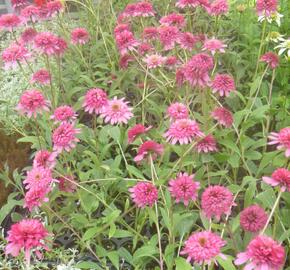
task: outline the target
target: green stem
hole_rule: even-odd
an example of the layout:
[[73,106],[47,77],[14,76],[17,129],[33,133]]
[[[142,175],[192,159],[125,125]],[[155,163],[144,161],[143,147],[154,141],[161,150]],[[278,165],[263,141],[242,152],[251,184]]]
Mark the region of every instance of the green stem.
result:
[[262,49],[265,37],[266,27],[266,23],[267,25],[266,18],[263,22],[261,40],[259,48],[257,61],[256,66],[255,73],[254,77],[256,77],[258,70],[260,58],[262,51]]

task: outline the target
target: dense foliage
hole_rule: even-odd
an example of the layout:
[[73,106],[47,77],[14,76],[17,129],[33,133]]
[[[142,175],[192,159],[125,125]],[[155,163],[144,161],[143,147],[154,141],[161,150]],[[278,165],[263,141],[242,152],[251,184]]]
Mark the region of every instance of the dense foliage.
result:
[[[289,37],[290,10],[288,1],[260,0],[247,2],[220,0],[166,0],[138,2],[77,0],[59,1],[35,1],[32,5],[23,0],[12,0],[15,13],[0,16],[0,27],[10,43],[2,50],[3,76],[13,78],[3,81],[1,91],[8,94],[7,85],[15,85],[14,100],[17,96],[17,108],[9,109],[9,115],[21,117],[22,126],[1,116],[5,128],[22,135],[18,142],[31,144],[31,161],[24,170],[11,173],[8,167],[0,174],[1,180],[14,188],[0,214],[3,233],[1,237],[0,266],[6,269],[209,269],[246,269],[269,270],[290,269],[289,257],[290,231],[290,183],[289,158],[290,154],[289,77],[290,42]],[[4,100],[2,104],[12,103]]]

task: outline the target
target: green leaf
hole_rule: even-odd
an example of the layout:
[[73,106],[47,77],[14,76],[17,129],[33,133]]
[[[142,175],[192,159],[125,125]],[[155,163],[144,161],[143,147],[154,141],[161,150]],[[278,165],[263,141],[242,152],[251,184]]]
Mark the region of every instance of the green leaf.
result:
[[141,179],[144,179],[144,177],[142,173],[135,167],[130,165],[126,165],[128,166],[126,167],[129,173],[133,174],[132,175]]
[[102,269],[97,263],[91,262],[80,262],[76,264],[76,267],[82,269]]
[[107,255],[110,260],[117,269],[119,269],[119,255],[117,251],[111,251],[113,252],[109,252],[108,255]]
[[133,234],[130,232],[125,230],[117,229],[114,234],[113,237],[116,238],[122,238],[133,237]]
[[225,256],[227,257],[226,260],[225,260],[219,256],[217,258],[218,263],[224,268],[222,269],[229,270],[236,270],[236,269],[232,262],[232,258],[229,256]]
[[101,229],[98,227],[95,227],[88,229],[84,234],[82,238],[83,241],[86,241],[90,239],[94,238],[94,237],[98,232]]
[[6,217],[12,210],[15,206],[18,206],[23,205],[23,200],[19,200],[19,201],[12,199],[8,199],[7,205],[6,203],[1,209],[0,214],[0,225]]
[[192,270],[192,266],[183,258],[181,257],[179,257],[175,259],[176,269],[177,270]]
[[110,225],[109,234],[108,235],[110,239],[114,234],[116,230],[116,227],[114,223],[112,223]]
[[144,257],[152,257],[157,254],[158,254],[158,251],[155,246],[150,245],[148,246],[144,246],[136,250],[133,256],[133,261],[137,261]]

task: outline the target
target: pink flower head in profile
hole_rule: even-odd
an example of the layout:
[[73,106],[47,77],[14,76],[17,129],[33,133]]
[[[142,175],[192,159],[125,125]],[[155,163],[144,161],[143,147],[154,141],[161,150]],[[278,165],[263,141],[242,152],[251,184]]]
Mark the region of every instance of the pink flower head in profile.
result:
[[141,55],[143,55],[153,50],[153,47],[148,43],[143,43],[145,42],[141,43],[140,43],[138,47],[138,53]]
[[77,186],[75,181],[73,177],[69,175],[68,175],[64,177],[60,177],[57,179],[58,181],[59,190],[64,192],[71,193],[75,192],[77,190]]
[[64,7],[60,0],[53,0],[55,1],[51,1],[47,2],[46,6],[47,14],[48,17],[52,17],[63,11]]
[[240,224],[242,228],[246,231],[254,233],[258,232],[263,229],[267,221],[268,217],[268,216],[264,209],[257,205],[251,205],[243,210],[240,215]]
[[134,57],[128,54],[124,54],[123,56],[122,54],[119,60],[119,65],[121,69],[127,69],[129,65],[130,62],[134,62]]
[[269,52],[265,53],[265,54],[261,56],[260,61],[263,62],[267,63],[271,69],[276,69],[274,68],[278,67],[279,63],[279,57],[276,53],[272,52]]
[[57,37],[55,44],[54,53],[55,55],[60,56],[64,54],[68,46],[66,41],[64,39]]
[[113,125],[116,124],[123,124],[121,123],[127,124],[129,119],[133,117],[132,108],[128,106],[128,102],[123,100],[125,99],[124,98],[118,99],[115,96],[112,100],[108,100],[107,104],[103,109],[100,116],[103,118],[105,123],[109,123]]
[[211,115],[212,115],[213,119],[215,119],[219,124],[228,128],[232,126],[233,122],[233,116],[231,112],[223,107],[219,107],[215,109],[214,110]]
[[154,16],[155,14],[153,7],[151,3],[147,1],[142,1],[144,2],[138,2],[134,4],[128,4],[125,9],[124,12],[125,16],[130,17],[145,17]]
[[45,243],[46,239],[49,235],[48,232],[40,221],[36,219],[24,219],[19,222],[12,225],[8,233],[7,239],[8,243],[5,249],[5,252],[7,255],[10,254],[14,257],[18,256],[18,255],[22,249],[25,255],[25,259],[28,265],[30,264],[30,259],[31,253],[33,250],[40,260],[42,256],[40,249],[44,248],[45,250],[49,250]]
[[71,123],[66,122],[62,122],[59,127],[54,130],[52,136],[53,148],[57,153],[61,153],[64,150],[68,152],[72,149],[76,147],[76,143],[80,140],[75,136],[80,133],[80,129],[75,128],[73,124]]
[[210,219],[210,218],[215,217],[219,221],[222,215],[225,214],[230,214],[231,210],[231,208],[234,204],[233,194],[225,187],[217,185],[213,186],[210,186],[206,188],[202,195],[201,202],[201,207],[206,217]]
[[212,88],[213,93],[218,93],[221,97],[225,96],[227,97],[231,94],[229,93],[235,91],[235,84],[234,80],[232,76],[228,74],[216,74],[216,75],[211,85],[211,90]]
[[106,92],[101,89],[97,88],[89,89],[85,96],[83,106],[84,110],[89,113],[92,114],[92,113],[99,114],[101,113],[105,105],[106,106],[108,103],[108,98]]
[[208,72],[213,68],[213,58],[210,56],[204,53],[200,53],[195,55],[183,66],[184,75],[186,79],[193,87],[196,86],[204,87],[208,85],[210,80]]
[[236,265],[241,265],[247,263],[244,269],[251,270],[282,270],[284,265],[285,257],[285,250],[283,246],[271,238],[267,236],[259,235],[252,240],[248,245],[245,252],[239,253],[235,262]]
[[27,6],[21,10],[20,15],[21,13],[21,16],[25,22],[32,21],[32,22],[36,22],[39,14],[39,8],[33,5],[29,5]]
[[170,144],[175,144],[178,142],[181,144],[189,144],[193,139],[197,137],[201,137],[204,135],[200,130],[199,126],[196,121],[189,119],[179,119],[172,123],[171,124],[168,130],[164,135],[166,139],[166,141],[172,143]]
[[192,234],[185,243],[184,248],[180,254],[188,256],[186,261],[190,262],[192,261],[200,265],[203,264],[210,264],[213,260],[216,264],[215,258],[218,256],[225,257],[221,252],[221,248],[227,243],[222,240],[220,236],[216,234],[209,231],[203,231],[201,232],[197,232]]
[[202,153],[217,152],[218,150],[216,141],[214,137],[210,134],[198,141],[195,147],[196,148],[198,153]]
[[193,50],[198,42],[200,41],[199,37],[194,35],[193,34],[189,32],[184,32],[186,33],[181,33],[179,36],[178,43],[179,43],[181,48],[189,50]]
[[66,50],[67,46],[66,42],[62,39],[49,32],[42,32],[37,35],[34,40],[34,44],[36,49],[37,49],[42,53],[49,55],[58,55],[62,54]]
[[3,50],[1,57],[2,57],[2,61],[4,62],[4,67],[5,69],[14,68],[18,66],[18,63],[25,63],[26,61],[30,56],[30,54],[26,48],[23,45],[14,43],[10,45],[10,46]]
[[177,203],[179,202],[183,202],[186,207],[188,205],[190,201],[194,201],[197,199],[198,195],[198,190],[200,186],[200,183],[195,181],[194,178],[194,173],[193,175],[189,175],[186,173],[180,173],[177,177],[176,179],[171,179],[169,182],[169,188],[168,188],[170,192],[172,197],[174,197]]
[[167,26],[175,26],[179,28],[183,28],[185,25],[186,24],[184,16],[182,14],[172,13],[165,16],[164,16],[159,20],[160,24]]
[[26,28],[21,34],[20,38],[20,42],[25,45],[31,42],[33,42],[35,37],[36,37],[37,33],[37,32],[34,28],[30,27]]
[[143,31],[142,36],[145,40],[155,40],[159,38],[159,34],[158,29],[157,27],[145,27]]
[[225,48],[228,46],[221,41],[217,39],[214,38],[205,40],[203,46],[203,50],[209,51],[213,56],[216,52],[225,53]]
[[180,62],[176,56],[169,56],[167,57],[166,58],[165,65],[169,70],[173,70],[179,63],[180,65]]
[[170,118],[171,121],[174,121],[180,119],[187,119],[189,116],[189,112],[187,106],[181,103],[177,102],[170,105],[167,110],[167,114]]
[[50,169],[42,166],[37,166],[39,167],[33,167],[29,172],[28,170],[27,175],[24,181],[23,182],[25,185],[26,189],[31,189],[37,186],[43,186],[48,187],[53,181],[52,174]]
[[166,57],[164,57],[158,54],[155,54],[151,55],[147,55],[144,59],[143,61],[146,63],[148,68],[151,69],[163,66],[163,65],[165,62],[166,61]]
[[46,85],[50,84],[51,80],[51,75],[48,70],[44,69],[39,69],[39,70],[35,72],[32,76],[31,81],[31,83],[37,83],[41,85]]
[[222,15],[227,13],[229,9],[229,5],[227,0],[214,0],[207,9],[207,11],[210,15],[215,16],[217,16]]
[[158,191],[157,189],[152,183],[148,182],[139,182],[133,187],[128,190],[131,192],[131,196],[133,200],[138,207],[143,208],[147,206],[152,207],[154,203],[158,200]]
[[33,166],[34,168],[38,167],[42,167],[48,169],[52,169],[55,167],[56,163],[56,159],[57,155],[55,152],[51,152],[47,150],[38,150],[40,151],[36,152],[33,162]]
[[31,188],[25,193],[24,202],[24,208],[28,208],[30,212],[35,208],[40,207],[44,202],[48,202],[49,201],[48,196],[48,194],[51,190],[51,188],[52,187],[43,185],[43,186],[38,185]]
[[256,3],[256,9],[258,16],[261,16],[266,15],[264,16],[269,17],[277,12],[278,2],[277,0],[257,0]]
[[90,37],[88,31],[84,28],[76,28],[72,30],[71,35],[71,39],[72,43],[76,45],[78,44],[83,45],[87,43],[89,41]]
[[151,129],[151,126],[150,126],[146,128],[144,125],[140,124],[137,124],[131,128],[128,129],[128,143],[130,143],[134,142],[135,139],[139,136],[143,134],[144,134]]
[[42,93],[38,90],[34,89],[30,89],[32,90],[27,90],[21,95],[20,100],[16,108],[22,114],[26,114],[29,118],[33,116],[35,119],[37,115],[37,114],[41,114],[45,111],[49,111],[50,101],[46,100]]
[[286,191],[286,190],[290,192],[290,171],[284,168],[278,168],[272,173],[271,177],[267,177],[267,176],[262,177],[262,180],[266,183],[272,186],[280,186],[282,191]]
[[159,39],[162,45],[164,50],[170,50],[174,48],[176,43],[177,43],[180,33],[178,28],[175,26],[165,26],[163,25],[158,28],[159,35]]
[[129,31],[129,32],[131,31],[130,26],[129,24],[117,24],[115,28],[114,29],[114,35],[117,36],[117,35],[122,33],[124,31]]
[[164,150],[164,148],[162,144],[159,144],[154,141],[150,140],[148,141],[146,141],[139,147],[138,152],[135,158],[134,157],[134,161],[138,163],[147,158],[150,163],[150,157],[154,160],[158,157],[156,156],[160,156],[163,154]]
[[209,4],[207,0],[178,0],[176,4],[176,6],[183,9],[187,7],[195,8],[199,6],[203,7],[205,7],[203,8],[208,7]]
[[139,43],[135,38],[132,32],[130,31],[125,30],[118,34],[117,34],[115,38],[118,49],[121,55],[123,55],[129,52],[130,51],[135,50],[133,49],[139,45]]
[[63,105],[55,109],[54,113],[51,117],[51,119],[54,119],[56,123],[59,122],[73,122],[76,120],[77,116],[77,115],[72,107],[67,105]]
[[4,29],[10,31],[11,31],[15,28],[21,25],[22,22],[21,21],[20,17],[15,14],[4,14],[0,16],[0,29]]
[[27,6],[29,2],[26,0],[11,0],[11,4],[14,10],[15,9],[20,9],[26,6],[26,4]]
[[268,144],[271,145],[278,145],[277,148],[279,150],[285,150],[285,155],[286,157],[290,157],[290,127],[286,127],[282,129],[277,133],[275,132],[271,132],[269,137],[268,137],[270,140]]

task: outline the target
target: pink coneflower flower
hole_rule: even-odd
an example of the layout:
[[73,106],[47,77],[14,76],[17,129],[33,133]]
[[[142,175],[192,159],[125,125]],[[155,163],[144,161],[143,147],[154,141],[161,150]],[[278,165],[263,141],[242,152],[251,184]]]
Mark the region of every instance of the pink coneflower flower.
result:
[[179,28],[183,28],[185,25],[186,24],[184,16],[182,14],[172,13],[165,16],[164,16],[159,20],[160,24],[167,26],[175,26]]
[[178,28],[174,26],[160,26],[158,29],[160,42],[163,46],[164,50],[169,50],[173,49],[178,40],[180,33]]
[[258,232],[263,229],[266,223],[268,218],[267,214],[264,209],[257,205],[253,205],[246,208],[241,212],[240,217],[240,224],[242,228],[246,231],[254,233]]
[[211,135],[207,135],[207,136],[203,138],[199,141],[197,143],[195,147],[196,148],[198,153],[205,153],[214,152],[218,151],[217,144],[215,138]]
[[208,73],[213,67],[213,58],[210,56],[204,53],[200,53],[195,55],[183,66],[184,75],[186,79],[193,87],[196,86],[204,87],[207,86],[210,80]]
[[11,0],[11,4],[14,10],[15,9],[20,9],[26,6],[29,2],[26,0]]
[[228,74],[217,74],[214,79],[211,85],[211,88],[213,92],[214,93],[218,92],[218,93],[221,97],[224,96],[229,96],[230,92],[235,91],[235,84],[234,80],[232,76]]
[[151,126],[150,126],[146,128],[144,125],[140,124],[136,124],[136,125],[129,129],[128,130],[128,143],[132,143],[137,137],[143,134],[144,134],[151,129]]
[[188,109],[184,104],[177,102],[170,105],[167,110],[167,114],[170,118],[171,121],[174,121],[180,119],[187,119],[189,117],[189,113]]
[[130,17],[145,17],[154,16],[155,13],[152,4],[149,2],[147,2],[143,1],[145,2],[140,2],[133,4],[128,4],[123,12],[125,16]]
[[272,173],[271,177],[267,177],[267,176],[262,177],[262,180],[268,184],[272,186],[280,186],[282,191],[286,191],[286,190],[290,192],[290,171],[284,168],[278,168]]
[[183,9],[187,7],[191,7],[194,8],[198,6],[207,7],[208,7],[209,4],[207,0],[178,0],[178,3],[177,1],[176,6]]
[[41,85],[46,85],[50,84],[51,80],[51,76],[48,70],[44,69],[39,69],[39,70],[35,72],[32,76],[31,81],[31,83],[37,83]]
[[215,257],[219,256],[225,257],[221,252],[221,248],[227,243],[221,239],[221,237],[214,233],[207,231],[203,231],[201,232],[197,232],[192,234],[185,243],[184,248],[180,254],[189,256],[187,258],[188,262],[192,261],[198,264],[210,264],[213,260],[216,264]]
[[127,69],[129,65],[130,62],[134,62],[134,57],[128,54],[123,54],[125,55],[121,55],[119,61],[119,65],[121,69]]
[[271,69],[275,69],[279,64],[279,57],[276,53],[272,52],[269,52],[265,53],[265,54],[261,56],[260,61],[263,62],[267,63]]
[[207,9],[206,9],[209,14],[213,16],[217,16],[228,13],[229,7],[227,0],[214,0]]
[[172,197],[174,197],[177,203],[179,202],[183,202],[186,207],[192,199],[193,202],[194,201],[196,200],[198,196],[198,192],[196,191],[200,188],[200,183],[195,181],[194,180],[194,173],[193,175],[189,175],[186,173],[180,173],[177,177],[176,179],[171,179],[169,182],[169,188],[168,188],[170,192]]
[[39,167],[33,167],[29,172],[28,170],[27,175],[24,181],[23,182],[25,185],[26,189],[30,189],[35,187],[38,186],[50,186],[50,185],[53,181],[51,170],[47,168],[42,166],[37,166]]
[[157,27],[145,27],[143,31],[142,36],[145,40],[155,40],[159,38],[159,34],[158,29]]
[[33,162],[33,166],[34,168],[41,167],[48,169],[52,169],[55,167],[56,163],[56,159],[57,155],[55,152],[51,152],[47,150],[38,150],[40,151],[36,152]]
[[128,190],[131,192],[131,196],[133,200],[137,206],[143,208],[147,206],[152,207],[154,203],[158,200],[158,191],[157,189],[152,183],[148,182],[139,182],[133,187]]
[[209,51],[213,56],[216,52],[225,53],[225,48],[228,46],[221,41],[217,39],[213,38],[211,39],[206,39],[203,45],[203,50],[206,50]]
[[219,124],[228,128],[232,126],[233,122],[233,117],[232,113],[228,110],[222,107],[215,108],[211,115]]
[[129,32],[131,31],[130,26],[129,24],[117,24],[115,28],[114,29],[114,35],[117,36],[117,35],[122,33],[124,31],[129,31]]
[[49,186],[43,186],[37,185],[39,186],[35,186],[27,191],[25,194],[24,201],[24,208],[28,208],[30,212],[35,208],[37,207],[41,207],[42,204],[49,201],[48,197],[48,193],[51,191],[51,187]]
[[58,182],[59,190],[64,192],[71,193],[75,192],[77,188],[77,186],[73,177],[69,175],[68,175],[64,177],[60,177],[57,179],[59,183]]
[[59,122],[72,122],[75,120],[76,120],[77,115],[72,107],[67,105],[63,105],[55,109],[54,113],[51,117],[51,119],[54,119],[56,123]]
[[53,0],[55,1],[51,1],[47,2],[46,7],[47,11],[47,15],[48,17],[52,17],[56,15],[61,12],[64,8],[62,2],[58,0]]
[[196,121],[188,119],[179,119],[177,120],[171,124],[168,130],[164,135],[166,139],[166,141],[172,143],[170,144],[175,144],[178,142],[181,144],[189,144],[195,137],[199,137],[203,136],[203,134],[200,130],[199,126]]
[[132,32],[125,30],[118,34],[117,34],[115,38],[117,46],[121,55],[123,55],[130,51],[135,50],[133,49],[139,45],[139,43],[135,38]]
[[280,244],[269,237],[260,235],[254,238],[248,245],[245,252],[239,253],[235,262],[236,265],[241,265],[247,263],[244,269],[251,270],[282,270],[284,265],[285,257],[285,250]]
[[182,87],[182,86],[184,83],[186,79],[185,76],[185,68],[182,67],[176,70],[175,80],[176,78],[176,83],[178,87]]
[[77,142],[79,142],[79,139],[75,137],[79,132],[80,134],[80,129],[75,128],[73,124],[67,122],[63,122],[59,127],[54,130],[52,135],[53,149],[58,153],[60,153],[65,150],[65,151],[69,152],[71,149],[75,147]]
[[84,28],[75,28],[71,33],[71,39],[72,43],[76,45],[78,44],[83,45],[87,43],[89,41],[90,37],[88,31]]
[[166,59],[167,58],[157,54],[152,54],[154,55],[147,55],[145,59],[142,60],[148,65],[146,66],[150,69],[159,67],[163,66],[164,62],[165,64]]
[[193,50],[195,46],[200,40],[198,36],[196,36],[189,32],[184,32],[186,33],[181,33],[179,36],[178,43],[179,43],[181,48],[189,50]]
[[30,27],[26,28],[21,34],[20,38],[20,42],[24,44],[25,45],[26,45],[31,42],[34,41],[35,36],[36,38],[37,32],[34,28]]
[[165,64],[166,68],[168,68],[170,70],[174,69],[179,63],[180,65],[180,62],[176,56],[169,56],[167,57],[166,58]]
[[34,42],[35,47],[41,52],[48,55],[53,55],[58,54],[59,50],[62,48],[58,47],[64,45],[59,42],[60,40],[58,37],[53,34],[49,32],[43,32],[41,33],[40,33],[35,37]]
[[37,90],[33,89],[31,90],[27,90],[21,95],[20,100],[17,106],[17,111],[18,109],[20,113],[25,114],[29,117],[29,118],[33,116],[34,118],[38,115],[36,114],[42,114],[44,110],[45,111],[49,111],[50,102],[47,100],[45,98],[41,92]]
[[261,16],[265,15],[266,17],[270,17],[271,15],[276,13],[277,12],[278,2],[277,0],[257,0],[256,5],[256,9],[258,16]]
[[10,31],[12,31],[12,30],[20,25],[21,25],[21,19],[15,14],[4,14],[0,16],[0,28]]
[[21,10],[21,16],[24,20],[26,22],[30,20],[33,22],[36,22],[39,14],[39,8],[33,5],[29,5],[27,6]]
[[108,98],[106,92],[105,93],[102,89],[96,88],[88,90],[88,91],[85,96],[83,106],[84,110],[89,113],[92,114],[92,113],[99,114],[101,113],[105,105],[106,106],[108,103]]
[[146,43],[141,43],[140,45],[139,43],[138,49],[138,53],[141,55],[143,55],[153,50],[153,48],[150,44]]
[[149,163],[150,161],[150,157],[154,160],[156,159],[159,154],[160,157],[163,153],[164,152],[164,148],[162,144],[159,144],[154,141],[150,140],[148,141],[146,141],[139,147],[138,152],[135,158],[134,157],[134,161],[138,163],[145,159],[149,159]]
[[54,54],[58,55],[59,56],[63,55],[66,50],[68,46],[66,41],[64,39],[57,37],[56,41],[55,42]]
[[10,254],[15,257],[18,256],[19,252],[23,250],[25,255],[25,259],[28,265],[30,264],[30,259],[31,253],[34,249],[36,255],[40,260],[42,257],[42,253],[41,255],[40,249],[44,248],[45,250],[49,250],[45,243],[46,238],[50,235],[48,232],[40,221],[36,219],[25,219],[21,221],[12,225],[8,233],[7,239],[8,243],[5,249],[5,253]]
[[268,137],[270,140],[268,144],[271,145],[277,145],[278,143],[277,149],[280,150],[286,150],[285,152],[285,156],[288,157],[290,157],[290,127],[286,127],[282,129],[277,133],[275,132],[271,132],[269,137]]
[[222,186],[216,185],[214,186],[210,186],[206,188],[202,195],[201,202],[201,207],[206,217],[210,219],[210,218],[215,217],[219,221],[222,215],[225,214],[230,214],[231,210],[231,208],[234,204],[233,194],[226,188]]
[[26,48],[22,45],[13,43],[8,48],[4,49],[1,56],[4,63],[4,67],[5,69],[14,68],[20,63],[20,64],[27,61],[27,60],[30,56],[30,54]]
[[127,105],[129,103],[126,101],[124,101],[124,98],[119,99],[118,100],[116,96],[112,100],[108,100],[108,103],[103,109],[100,116],[104,119],[105,123],[109,123],[113,125],[116,124],[123,124],[121,123],[127,124],[129,119],[133,117],[132,108]]

